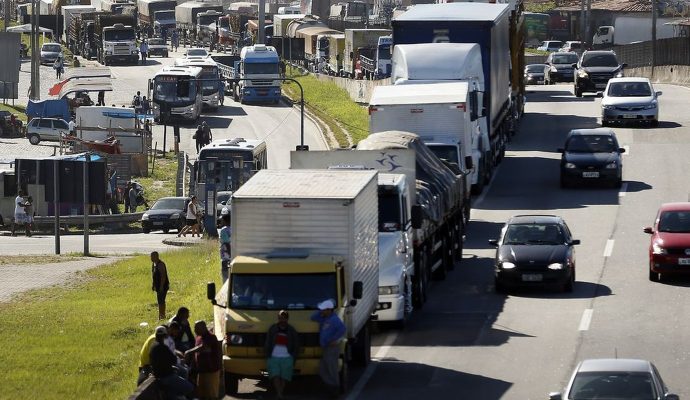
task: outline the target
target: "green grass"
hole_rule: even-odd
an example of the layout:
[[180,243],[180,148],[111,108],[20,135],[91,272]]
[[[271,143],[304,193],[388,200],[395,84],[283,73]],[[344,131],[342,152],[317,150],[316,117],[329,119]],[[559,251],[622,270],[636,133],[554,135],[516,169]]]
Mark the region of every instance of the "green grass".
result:
[[0,110],[6,110],[16,115],[18,119],[24,122],[25,124],[27,121],[27,117],[25,113],[26,109],[27,108],[23,105],[16,104],[13,106],[10,104],[4,104],[0,103]]
[[[0,375],[4,378],[1,399],[124,399],[135,390],[139,352],[144,341],[159,322],[155,294],[151,290],[150,262],[147,255],[143,255],[91,270],[78,275],[69,289],[57,287],[32,291],[9,303],[0,304],[0,345],[3,349]],[[161,254],[161,259],[167,264],[171,283],[167,299],[169,317],[182,305],[191,309],[191,320],[204,319],[210,322],[212,318],[212,308],[205,295],[207,281],[215,281],[218,285],[220,266],[215,241],[200,246]],[[148,327],[140,327],[140,322],[148,322]]]
[[[348,131],[355,143],[368,136],[368,111],[349,98],[347,91],[330,82],[322,81],[310,75],[302,76],[295,70],[289,68],[287,76],[295,79],[303,86],[306,107],[325,123],[333,133],[341,147],[346,147],[348,143],[344,130]],[[294,83],[286,82],[283,87],[288,96],[295,101],[299,101],[299,89]]]
[[[145,196],[150,206],[158,199],[164,197],[175,196],[176,188],[177,166],[177,156],[172,152],[167,152],[165,157],[158,155],[155,160],[155,166],[152,174],[150,172],[148,177],[135,177],[133,178],[145,187]],[[149,173],[154,164],[150,159],[149,164]]]

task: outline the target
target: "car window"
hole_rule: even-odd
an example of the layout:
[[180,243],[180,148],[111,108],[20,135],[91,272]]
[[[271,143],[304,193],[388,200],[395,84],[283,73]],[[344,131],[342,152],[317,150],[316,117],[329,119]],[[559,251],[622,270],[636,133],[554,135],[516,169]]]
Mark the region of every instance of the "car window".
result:
[[534,64],[530,65],[527,65],[526,69],[528,73],[529,72],[543,72],[545,66],[541,64]]
[[61,50],[61,46],[56,44],[54,45],[43,45],[43,46],[42,50],[48,52],[60,52]]
[[575,135],[569,139],[566,145],[566,152],[583,153],[609,153],[617,150],[617,146],[613,137],[608,135]]
[[509,225],[506,231],[503,244],[510,245],[519,245],[540,244],[553,245],[565,243],[564,234],[560,226],[556,224],[541,224],[531,223],[529,224],[513,224]]
[[567,398],[580,400],[601,399],[627,399],[650,400],[656,399],[656,390],[650,373],[646,372],[604,372],[598,371],[596,372],[580,372],[576,375]]
[[596,53],[594,54],[590,53],[586,53],[583,57],[581,65],[585,67],[616,67],[619,65],[617,59],[613,53]]
[[63,121],[59,120],[54,120],[53,123],[54,128],[59,129],[68,129],[68,125]]
[[44,128],[52,128],[51,121],[52,120],[40,120],[39,123],[39,127]]
[[661,214],[659,221],[658,231],[662,232],[683,233],[690,233],[690,211],[666,211]]
[[570,54],[560,54],[554,55],[552,62],[555,64],[570,64],[577,63],[578,59],[577,55],[573,53],[568,53]]
[[152,210],[171,209],[179,210],[183,210],[185,205],[186,199],[184,198],[177,199],[176,197],[171,199],[161,199],[156,202],[151,208]]
[[608,96],[617,97],[644,97],[652,95],[652,91],[650,85],[646,82],[617,82],[609,84],[609,89],[607,93]]
[[574,49],[579,49],[581,46],[581,44],[577,42],[574,42],[569,44],[569,48]]

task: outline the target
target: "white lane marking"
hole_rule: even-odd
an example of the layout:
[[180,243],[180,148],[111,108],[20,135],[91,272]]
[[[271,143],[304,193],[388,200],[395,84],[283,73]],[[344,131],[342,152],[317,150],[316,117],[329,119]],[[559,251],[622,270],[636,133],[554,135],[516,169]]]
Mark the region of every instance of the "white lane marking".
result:
[[[359,398],[362,391],[367,383],[373,375],[379,363],[372,361],[368,366],[363,374],[345,399],[348,400],[355,400]],[[385,338],[384,342],[375,355],[374,358],[380,360],[385,357],[400,333],[396,331]]]
[[619,193],[619,197],[625,197],[625,196],[627,192],[627,182],[623,182],[625,183],[622,183]]
[[626,152],[622,153],[625,157],[625,155],[630,155],[630,147],[629,145],[625,145],[622,147],[626,150],[624,151]]
[[579,327],[579,331],[586,331],[589,329],[592,317],[593,311],[593,309],[585,309],[582,316]]
[[612,254],[613,249],[615,240],[613,239],[608,239],[605,247],[603,256],[606,257],[610,257]]

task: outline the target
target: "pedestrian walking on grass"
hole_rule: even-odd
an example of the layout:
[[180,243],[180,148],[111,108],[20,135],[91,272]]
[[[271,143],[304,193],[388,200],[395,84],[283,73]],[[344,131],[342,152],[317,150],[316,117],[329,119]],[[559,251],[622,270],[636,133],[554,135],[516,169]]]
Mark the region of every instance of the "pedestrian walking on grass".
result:
[[150,257],[152,264],[152,290],[156,292],[157,296],[157,301],[159,312],[159,319],[165,319],[166,303],[165,304],[166,298],[169,287],[169,281],[166,264],[159,258],[159,253],[155,251],[151,253]]
[[339,368],[338,362],[340,353],[340,343],[346,331],[345,325],[334,311],[335,305],[335,300],[328,299],[323,301],[317,305],[318,311],[312,314],[311,320],[319,323],[319,340],[322,351],[322,355],[319,366],[319,375],[333,397],[338,395],[340,383]]
[[278,399],[283,399],[284,391],[286,383],[292,380],[292,378],[296,357],[299,352],[299,337],[296,330],[288,323],[289,315],[285,309],[278,312],[278,321],[269,328],[266,338],[264,349],[267,359],[267,370],[269,379],[273,382],[274,388]]
[[221,265],[221,285],[228,279],[231,257],[231,250],[230,245],[232,232],[231,229],[231,218],[228,208],[224,207],[221,212],[221,215],[223,226],[220,230],[219,235]]

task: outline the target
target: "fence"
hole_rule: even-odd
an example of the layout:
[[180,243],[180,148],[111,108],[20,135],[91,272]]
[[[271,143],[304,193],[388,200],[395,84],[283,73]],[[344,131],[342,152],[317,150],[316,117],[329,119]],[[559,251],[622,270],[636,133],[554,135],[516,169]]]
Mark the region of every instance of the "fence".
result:
[[[673,65],[690,65],[690,38],[686,37],[662,39],[656,41],[656,66]],[[620,62],[625,63],[631,68],[638,67],[650,66],[652,61],[652,41],[646,41],[625,45],[614,46],[613,49],[616,53]]]

